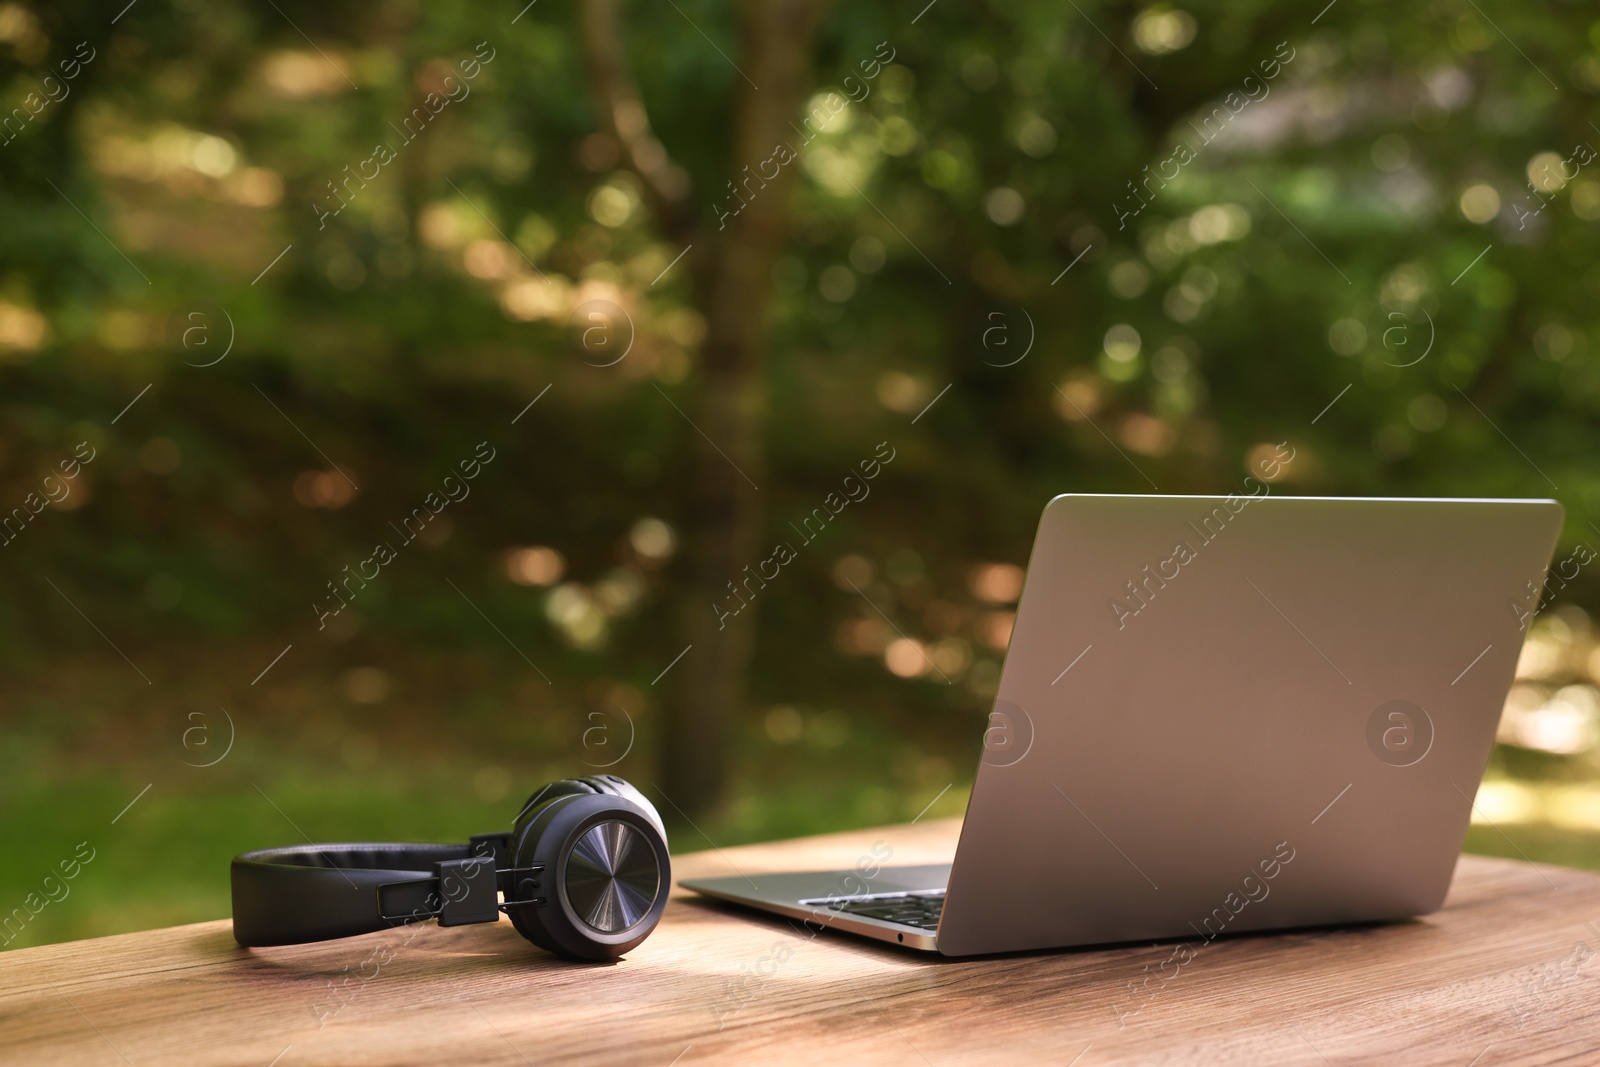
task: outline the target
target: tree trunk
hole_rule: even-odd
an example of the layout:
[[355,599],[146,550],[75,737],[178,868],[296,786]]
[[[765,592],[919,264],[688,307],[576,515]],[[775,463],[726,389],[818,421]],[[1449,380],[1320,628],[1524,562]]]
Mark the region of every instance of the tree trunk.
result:
[[[683,406],[694,427],[689,436],[692,480],[683,518],[687,588],[680,616],[681,639],[692,646],[676,674],[663,723],[661,787],[671,803],[688,816],[713,809],[725,797],[733,732],[746,704],[747,677],[756,642],[756,602],[725,619],[718,606],[738,603],[729,589],[771,552],[762,542],[762,440],[766,421],[765,350],[772,270],[789,231],[789,204],[797,158],[740,188],[743,202],[737,213],[724,218],[718,210],[715,229],[697,219],[687,179],[653,135],[629,73],[617,28],[616,0],[586,0],[579,17],[591,90],[606,130],[618,140],[624,160],[645,185],[646,197],[663,232],[694,247],[688,258],[694,278],[696,300],[707,324],[707,336],[691,400]],[[828,0],[741,0],[738,11],[739,48],[728,180],[743,182],[783,144],[798,152],[798,139],[791,124],[798,116],[812,79],[813,42]],[[706,204],[729,209],[741,203],[722,187],[700,195]]]
[[[763,446],[766,421],[765,366],[772,271],[788,235],[796,160],[780,167],[775,178],[740,186],[748,201],[727,223],[697,279],[699,303],[707,321],[707,336],[692,416],[702,432],[693,434],[693,471],[685,541],[691,583],[682,615],[683,639],[692,644],[665,720],[662,790],[687,813],[708,811],[724,799],[728,778],[730,749],[746,704],[761,598],[782,592],[757,592],[735,618],[722,618],[717,606],[738,606],[730,590],[771,551],[761,538],[765,518]],[[739,79],[729,171],[738,185],[783,145],[799,149],[793,127],[811,84],[814,39],[824,6],[814,0],[745,0],[740,7],[739,67],[755,84]],[[711,201],[731,207],[738,203],[719,189]]]

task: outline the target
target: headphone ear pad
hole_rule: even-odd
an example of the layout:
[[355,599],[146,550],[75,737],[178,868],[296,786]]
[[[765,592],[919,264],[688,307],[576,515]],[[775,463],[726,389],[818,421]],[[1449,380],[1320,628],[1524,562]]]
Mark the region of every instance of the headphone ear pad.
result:
[[[527,867],[532,863],[523,861],[523,854],[532,852],[522,844],[528,839],[528,825],[545,810],[566,798],[593,795],[583,783],[570,777],[557,782],[548,782],[535,790],[523,806],[510,830],[511,849],[509,859],[511,867]],[[510,924],[524,937],[548,952],[561,953],[556,944],[544,932],[544,926],[524,922],[522,917],[529,910],[510,906],[505,912],[510,918]],[[546,894],[550,884],[550,873],[547,869],[539,880],[524,879],[513,891],[518,900]]]
[[577,795],[591,795],[601,791],[590,779],[563,779],[545,784],[533,792],[521,807],[514,823],[514,828],[520,828],[521,823],[536,811],[538,807],[562,796]]
[[524,820],[534,814],[540,806],[562,796],[599,794],[619,797],[632,802],[645,812],[663,838],[667,836],[664,824],[656,808],[637,788],[625,779],[614,775],[603,774],[578,778],[560,780],[546,784],[535,791],[521,807],[516,822],[518,826]]
[[[557,955],[564,955],[554,940],[547,936],[543,925],[524,922],[522,916],[528,909],[517,907],[507,909],[512,925],[523,938],[540,948]],[[541,885],[549,884],[541,882]]]
[[[511,836],[512,846],[509,861],[512,867],[527,866],[522,857],[525,850],[522,843],[528,839],[527,827],[539,814],[567,798],[592,794],[592,787],[575,779],[566,779],[546,784],[536,790],[523,805],[514,823]],[[507,913],[515,929],[527,940],[552,953],[560,953],[555,942],[545,935],[543,926],[526,923],[522,918],[527,908],[508,908]],[[551,883],[549,870],[536,882],[527,879],[513,891],[517,899],[526,899],[545,893]]]
[[514,867],[542,866],[538,879],[525,879],[516,889],[517,898],[543,897],[541,905],[514,905],[506,908],[515,927],[528,941],[569,959],[612,962],[642,942],[657,925],[665,908],[671,887],[670,859],[665,838],[658,832],[655,819],[632,801],[620,796],[571,794],[552,799],[520,819],[511,840],[511,861]]

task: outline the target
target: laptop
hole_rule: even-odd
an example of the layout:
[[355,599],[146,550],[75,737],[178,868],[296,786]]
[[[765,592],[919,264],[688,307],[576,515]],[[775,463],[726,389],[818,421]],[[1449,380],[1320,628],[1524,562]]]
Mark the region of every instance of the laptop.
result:
[[1063,495],[1044,508],[953,863],[902,867],[868,862],[843,870],[689,879],[680,885],[709,897],[920,950],[960,956],[1402,919],[1435,911],[1448,890],[1520,651],[1564,517],[1554,500],[1358,499],[1272,496],[1259,484],[1257,494],[1222,497]]

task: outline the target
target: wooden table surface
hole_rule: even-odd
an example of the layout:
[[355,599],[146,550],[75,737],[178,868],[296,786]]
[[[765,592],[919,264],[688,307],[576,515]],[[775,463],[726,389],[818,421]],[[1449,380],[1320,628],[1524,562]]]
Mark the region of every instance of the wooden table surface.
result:
[[[246,951],[234,945],[227,920],[0,953],[0,1064],[189,1063],[289,1067],[311,1064],[635,1064],[690,1067],[706,1062],[862,1064],[1046,1063],[1090,1067],[1108,1063],[1437,1064],[1455,1067],[1600,1062],[1600,874],[1463,856],[1444,911],[1421,920],[1384,926],[1223,939],[1203,948],[1176,976],[1159,966],[1174,954],[1171,944],[949,961],[706,904],[679,889],[654,936],[617,966],[579,966],[561,962],[521,940],[508,923],[443,929],[431,924],[313,945]],[[677,877],[852,866],[878,842],[894,848],[893,863],[938,862],[952,855],[960,823],[950,820],[681,855],[674,862]]]

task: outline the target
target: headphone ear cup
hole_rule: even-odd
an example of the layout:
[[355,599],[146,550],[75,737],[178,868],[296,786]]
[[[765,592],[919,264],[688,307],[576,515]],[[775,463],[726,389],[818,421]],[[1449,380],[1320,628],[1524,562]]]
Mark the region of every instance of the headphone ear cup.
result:
[[634,803],[649,817],[664,840],[667,836],[663,822],[655,807],[638,789],[625,779],[614,775],[595,775],[580,780],[589,784],[599,792],[621,797]]
[[670,860],[665,839],[650,814],[626,797],[603,794],[570,794],[550,800],[521,820],[513,835],[511,859],[515,867],[542,866],[536,887],[529,878],[516,890],[519,900],[539,895],[545,902],[539,905],[514,905],[507,908],[516,930],[531,942],[572,960],[612,962],[638,945],[653,931],[665,909],[671,886]]

